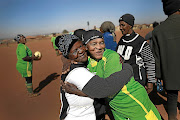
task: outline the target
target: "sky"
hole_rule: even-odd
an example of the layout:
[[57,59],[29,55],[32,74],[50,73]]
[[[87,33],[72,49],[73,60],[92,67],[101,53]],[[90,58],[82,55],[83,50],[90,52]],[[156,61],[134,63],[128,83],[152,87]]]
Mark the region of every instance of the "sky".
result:
[[[76,29],[82,28],[86,30],[95,28],[93,26],[99,27],[105,21],[112,21],[117,27],[119,24],[118,19],[124,14],[128,13],[132,14],[135,18],[135,24],[145,24],[143,23],[149,24],[155,21],[159,22],[164,20],[168,17],[164,14],[161,0],[0,0],[0,39],[9,38],[13,38],[17,34],[22,34],[26,36],[33,35],[56,33],[60,33],[64,30],[72,31]],[[87,25],[87,21],[89,21],[89,26]]]

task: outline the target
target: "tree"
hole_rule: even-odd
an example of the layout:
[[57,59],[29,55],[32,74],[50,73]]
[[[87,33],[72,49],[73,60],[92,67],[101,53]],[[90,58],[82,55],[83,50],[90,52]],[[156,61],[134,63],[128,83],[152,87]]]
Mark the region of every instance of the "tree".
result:
[[64,29],[62,33],[65,34],[69,33],[69,30],[68,32],[65,28],[65,31]]

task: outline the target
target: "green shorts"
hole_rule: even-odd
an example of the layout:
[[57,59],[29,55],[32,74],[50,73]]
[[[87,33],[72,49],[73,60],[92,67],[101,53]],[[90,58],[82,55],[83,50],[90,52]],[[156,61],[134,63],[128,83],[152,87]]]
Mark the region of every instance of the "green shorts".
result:
[[16,68],[18,71],[22,76],[23,77],[31,77],[32,75],[32,64],[29,62],[26,63],[28,64],[18,64],[17,62],[16,67]]

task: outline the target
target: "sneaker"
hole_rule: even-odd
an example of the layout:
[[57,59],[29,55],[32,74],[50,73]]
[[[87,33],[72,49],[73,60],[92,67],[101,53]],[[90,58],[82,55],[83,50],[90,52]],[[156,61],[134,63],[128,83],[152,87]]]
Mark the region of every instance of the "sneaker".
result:
[[28,96],[31,97],[36,97],[40,95],[40,93],[29,93]]

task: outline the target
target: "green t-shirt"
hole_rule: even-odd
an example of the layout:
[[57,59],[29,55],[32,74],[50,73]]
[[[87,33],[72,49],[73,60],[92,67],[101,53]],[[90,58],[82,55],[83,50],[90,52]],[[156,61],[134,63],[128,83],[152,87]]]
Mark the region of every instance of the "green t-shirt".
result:
[[[118,92],[114,95],[108,97],[110,107],[112,108],[112,112],[116,120],[125,120],[128,118],[130,118],[130,120],[147,120],[156,120],[157,117],[158,119],[158,120],[162,119],[161,118],[157,110],[153,104],[150,100],[146,91],[143,86],[138,83],[138,82],[134,80],[134,77],[132,77],[130,81]],[[88,67],[89,71],[94,73],[100,77],[102,78],[106,78],[110,76],[113,73],[122,70],[122,64],[120,64],[120,59],[118,54],[114,51],[107,49],[105,49],[102,59],[99,61],[98,62],[91,58],[88,58]],[[137,113],[138,110],[138,115]],[[154,119],[152,118],[155,117]]]
[[88,67],[89,71],[94,73],[100,77],[102,78],[106,78],[110,76],[111,74],[121,70],[122,68],[122,64],[118,64],[120,63],[119,59],[120,59],[118,54],[114,51],[107,49],[105,49],[102,59],[99,61],[98,62],[93,59],[89,57],[88,60],[89,61],[88,64],[87,69]]
[[17,62],[16,67],[19,72],[21,73],[22,77],[30,77],[32,74],[32,60],[31,62],[27,61],[23,61],[25,60],[21,59],[27,56],[31,56],[30,57],[32,56],[32,51],[25,45],[21,43],[19,43],[17,49],[16,48]]
[[55,41],[56,37],[52,37],[51,40],[51,41],[53,44],[54,49],[58,49],[59,48],[55,45]]

